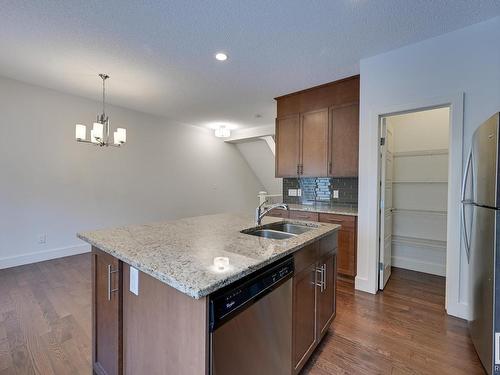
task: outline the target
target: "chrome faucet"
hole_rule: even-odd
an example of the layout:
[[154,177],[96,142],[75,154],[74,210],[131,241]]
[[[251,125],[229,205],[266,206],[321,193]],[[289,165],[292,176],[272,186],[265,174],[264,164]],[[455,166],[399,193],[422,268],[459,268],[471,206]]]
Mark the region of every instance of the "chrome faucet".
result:
[[276,208],[283,208],[287,210],[289,210],[289,208],[288,204],[282,203],[274,204],[268,207],[264,210],[262,212],[262,208],[266,201],[265,201],[256,208],[255,217],[256,224],[257,226],[261,225],[262,218],[272,210]]

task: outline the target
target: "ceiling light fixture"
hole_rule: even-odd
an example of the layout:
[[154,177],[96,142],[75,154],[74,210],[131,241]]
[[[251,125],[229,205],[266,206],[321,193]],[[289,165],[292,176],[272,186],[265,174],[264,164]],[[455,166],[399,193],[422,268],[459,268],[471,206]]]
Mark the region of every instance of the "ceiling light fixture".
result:
[[225,53],[220,52],[215,55],[215,58],[220,61],[226,61],[228,57],[227,56]]
[[110,77],[106,74],[99,74],[99,76],[102,80],[102,114],[97,116],[97,120],[93,125],[93,127],[90,132],[90,140],[86,140],[86,126],[78,123],[75,128],[75,136],[77,142],[87,143],[102,147],[104,146],[108,147],[109,146],[119,147],[126,142],[126,129],[122,128],[117,128],[113,135],[113,143],[110,143],[110,134],[109,119],[105,112],[105,81]]
[[225,126],[226,125],[222,125],[215,129],[214,133],[216,137],[221,138],[226,138],[230,137],[230,129]]

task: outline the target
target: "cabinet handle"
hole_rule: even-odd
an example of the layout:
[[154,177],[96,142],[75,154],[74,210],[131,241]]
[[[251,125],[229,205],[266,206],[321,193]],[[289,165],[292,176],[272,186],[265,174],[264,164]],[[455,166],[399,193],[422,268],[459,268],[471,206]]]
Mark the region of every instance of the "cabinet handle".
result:
[[325,264],[321,267],[323,267],[322,278],[323,276],[322,284],[323,282],[323,290],[326,290],[327,288],[326,280],[327,278],[327,265]]
[[319,283],[315,283],[315,285],[320,287],[320,291],[322,294],[325,289],[324,280],[324,273],[323,264],[321,267],[317,268],[316,267],[316,272],[320,274],[320,281]]
[[303,174],[303,166],[301,163],[300,168],[300,174]]
[[118,272],[118,268],[117,270],[112,270],[112,265],[108,265],[107,268],[107,277],[108,275],[107,284],[107,293],[108,301],[112,300],[111,299],[111,293],[119,291],[118,290],[118,288],[112,289],[111,286],[111,278],[113,273],[117,273]]
[[328,172],[330,174],[332,174],[332,163],[333,162],[329,161]]
[[297,164],[297,175],[300,175],[300,164]]

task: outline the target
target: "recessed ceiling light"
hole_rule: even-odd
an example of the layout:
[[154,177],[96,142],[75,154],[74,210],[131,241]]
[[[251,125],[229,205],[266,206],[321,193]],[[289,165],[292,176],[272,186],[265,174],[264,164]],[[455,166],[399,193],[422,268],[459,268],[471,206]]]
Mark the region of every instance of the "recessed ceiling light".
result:
[[224,53],[220,52],[215,55],[215,58],[220,61],[224,61],[227,60],[227,55]]

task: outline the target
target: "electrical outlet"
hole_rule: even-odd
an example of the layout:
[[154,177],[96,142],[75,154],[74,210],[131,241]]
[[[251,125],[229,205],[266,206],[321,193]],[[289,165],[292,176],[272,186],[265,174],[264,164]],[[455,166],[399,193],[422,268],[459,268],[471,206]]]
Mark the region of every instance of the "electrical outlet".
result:
[[45,233],[38,235],[38,243],[41,244],[46,244],[47,240],[47,234]]
[[130,292],[131,292],[136,295],[139,295],[139,276],[138,271],[136,268],[132,267],[130,267],[130,286],[129,288]]
[[300,197],[301,197],[301,189],[297,189],[297,196]]
[[288,189],[288,196],[297,196],[297,189]]
[[334,199],[338,199],[339,197],[339,190],[333,190],[333,197]]

